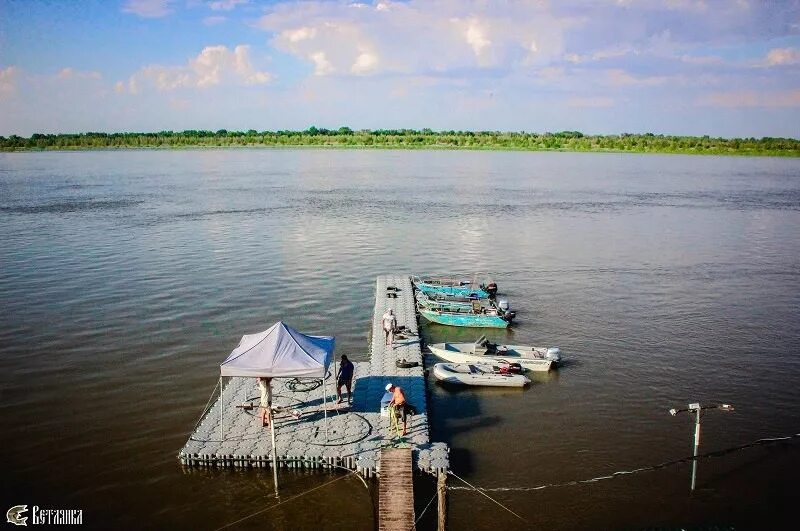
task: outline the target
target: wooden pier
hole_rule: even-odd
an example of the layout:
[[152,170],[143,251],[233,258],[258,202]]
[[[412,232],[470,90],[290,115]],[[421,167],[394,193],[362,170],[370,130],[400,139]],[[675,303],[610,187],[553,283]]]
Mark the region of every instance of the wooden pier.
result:
[[[204,413],[179,455],[182,465],[193,467],[215,467],[258,468],[275,466],[289,468],[344,468],[356,471],[367,478],[380,475],[382,467],[381,450],[388,447],[401,446],[410,448],[412,467],[437,476],[449,469],[449,450],[445,444],[430,442],[426,392],[414,291],[408,274],[377,277],[371,339],[370,362],[355,362],[352,406],[335,404],[335,374],[329,374],[323,387],[321,379],[275,379],[273,400],[276,435],[276,463],[272,463],[270,430],[262,427],[257,408],[248,408],[252,404],[257,405],[259,394],[255,378],[232,377],[223,385],[224,391]],[[389,381],[403,388],[410,404],[416,407],[419,414],[409,417],[407,437],[400,439],[390,434],[388,417],[381,416],[380,403]],[[388,308],[392,308],[404,333],[400,334],[392,347],[385,345],[380,318]],[[327,407],[323,407],[323,392],[326,397]],[[401,368],[397,360],[406,360]],[[327,415],[327,439],[324,433]]]
[[379,482],[379,512],[378,531],[408,531],[414,528],[415,510],[414,512],[412,452],[410,448],[387,448],[380,451],[381,475]]

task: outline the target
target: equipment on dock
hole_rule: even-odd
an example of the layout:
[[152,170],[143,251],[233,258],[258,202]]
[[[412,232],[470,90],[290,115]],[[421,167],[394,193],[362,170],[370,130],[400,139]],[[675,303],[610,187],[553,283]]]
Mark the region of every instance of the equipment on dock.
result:
[[436,363],[433,368],[433,373],[436,379],[442,382],[455,384],[477,386],[516,387],[523,387],[530,383],[530,379],[521,374],[516,374],[507,368],[503,370],[499,367],[482,364]]
[[540,347],[521,345],[499,345],[488,341],[484,335],[473,343],[441,343],[429,345],[430,351],[437,356],[451,363],[497,364],[504,364],[519,363],[525,370],[546,372],[561,362],[561,350],[557,347]]

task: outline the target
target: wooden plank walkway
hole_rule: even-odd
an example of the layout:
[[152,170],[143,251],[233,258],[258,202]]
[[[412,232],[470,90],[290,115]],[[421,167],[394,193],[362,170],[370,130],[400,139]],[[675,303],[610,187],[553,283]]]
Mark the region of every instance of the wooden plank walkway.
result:
[[414,526],[415,513],[414,508],[412,454],[411,448],[385,448],[380,451],[380,462],[381,470],[379,484],[379,516],[378,531],[410,531]]

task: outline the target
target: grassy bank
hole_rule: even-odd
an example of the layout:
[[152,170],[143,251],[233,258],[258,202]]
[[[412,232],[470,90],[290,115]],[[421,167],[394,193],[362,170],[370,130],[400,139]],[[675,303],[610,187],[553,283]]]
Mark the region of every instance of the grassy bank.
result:
[[345,127],[335,130],[318,129],[313,127],[303,131],[195,131],[144,133],[92,133],[47,135],[35,134],[28,138],[16,136],[0,137],[0,151],[139,148],[236,147],[305,147],[427,149],[476,149],[499,150],[664,153],[800,157],[800,140],[784,138],[724,138],[676,136],[647,134],[585,135],[576,131],[537,134],[524,132],[401,130],[368,130],[354,131]]

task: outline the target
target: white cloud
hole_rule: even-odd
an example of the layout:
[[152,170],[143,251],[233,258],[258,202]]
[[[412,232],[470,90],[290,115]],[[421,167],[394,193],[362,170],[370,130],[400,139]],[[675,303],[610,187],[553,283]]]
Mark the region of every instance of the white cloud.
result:
[[144,85],[151,85],[161,91],[169,91],[184,88],[205,88],[226,83],[235,84],[255,85],[268,83],[272,76],[267,72],[258,70],[252,65],[249,54],[249,46],[240,45],[231,50],[224,46],[210,46],[205,48],[195,57],[189,60],[186,66],[172,66],[152,65],[142,68],[129,79],[129,91],[134,94],[138,93]]
[[302,27],[294,30],[287,30],[282,33],[290,43],[296,43],[313,38],[316,34],[316,30],[314,28]]
[[114,92],[118,93],[122,93],[125,92],[125,83],[122,81],[117,81],[114,86]]
[[223,23],[228,19],[224,16],[208,16],[210,17],[205,17],[202,21],[205,26],[213,26],[218,25]]
[[649,76],[637,77],[621,69],[611,69],[606,72],[606,78],[608,83],[613,86],[621,87],[626,86],[635,87],[660,85],[664,83],[669,79],[665,76]]
[[12,95],[16,92],[18,75],[19,75],[19,69],[14,66],[10,66],[4,69],[0,69],[0,99],[4,99]]
[[235,9],[238,5],[242,5],[247,4],[250,0],[216,0],[208,3],[209,9],[216,11],[229,11]]
[[19,74],[19,69],[15,66],[10,66],[0,71],[0,101],[1,101],[13,95],[17,92],[17,77]]
[[127,0],[122,9],[123,12],[146,18],[159,18],[167,16],[173,12],[170,6],[173,0]]
[[567,101],[567,106],[578,108],[606,108],[614,106],[615,102],[611,97],[592,96],[590,97],[579,97],[569,98]]
[[76,70],[70,67],[65,67],[60,71],[56,74],[56,78],[60,80],[77,79],[101,79],[102,75],[96,71],[82,71]]
[[327,75],[334,72],[334,68],[328,60],[325,52],[321,51],[317,51],[310,55],[310,59],[314,62],[315,66],[315,75],[322,76]]
[[472,18],[467,24],[465,35],[466,40],[473,50],[477,58],[480,58],[486,49],[491,46],[491,42],[487,37],[487,30],[483,26],[479,20]]
[[766,64],[769,66],[787,65],[800,64],[800,50],[793,48],[776,48],[769,51],[766,57]]
[[411,0],[395,3],[384,1],[371,5],[361,3],[331,2],[278,3],[257,22],[258,27],[273,34],[272,46],[312,63],[316,75],[370,75],[386,73],[412,75],[447,74],[473,69],[512,69],[546,64],[562,54],[562,35],[565,23],[551,14],[546,4],[537,2],[517,2],[505,4],[502,10],[479,0],[460,2],[453,0]]
[[800,90],[772,91],[768,92],[748,90],[740,91],[718,92],[705,95],[699,98],[695,101],[695,105],[702,106],[736,108],[756,107],[775,108],[796,108],[800,107]]
[[378,58],[373,54],[367,51],[360,53],[351,69],[352,73],[361,75],[369,73],[377,67],[378,63]]

